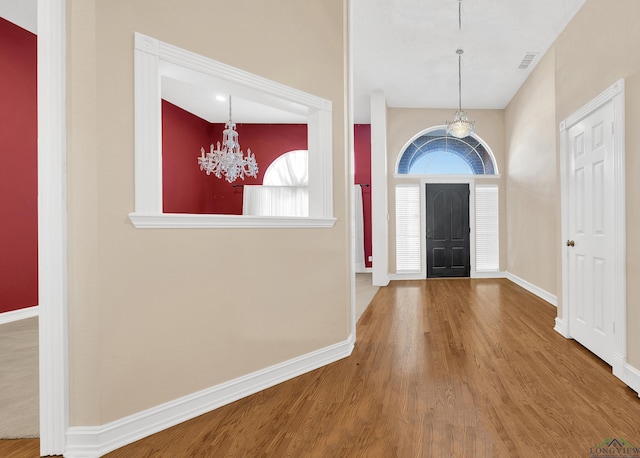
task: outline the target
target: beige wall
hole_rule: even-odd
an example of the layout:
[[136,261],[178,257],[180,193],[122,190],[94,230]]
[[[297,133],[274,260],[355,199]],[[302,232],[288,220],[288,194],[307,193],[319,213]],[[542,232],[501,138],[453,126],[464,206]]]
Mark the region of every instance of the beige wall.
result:
[[[346,151],[345,4],[343,0],[312,2],[300,0],[229,1],[215,0],[188,2],[176,0],[68,0],[68,176],[70,425],[99,425],[347,339],[349,332],[349,264]],[[136,230],[126,217],[134,208],[134,167],[133,40],[135,31],[333,101],[334,214],[338,220],[333,229],[265,230],[238,229]]]
[[[431,127],[444,125],[448,119],[452,118],[455,110],[431,109],[387,108],[387,146],[388,180],[389,192],[388,196],[389,206],[389,266],[390,272],[395,272],[395,185],[401,183],[419,183],[420,179],[407,177],[399,178],[393,178],[400,155],[410,140],[423,131]],[[505,151],[504,110],[467,110],[470,119],[476,122],[476,133],[490,148],[494,155],[499,172],[503,174],[505,167]],[[504,182],[504,177],[491,180],[482,180],[481,183],[498,183],[500,187],[500,232],[504,235],[506,222]],[[502,271],[506,263],[506,250],[505,239],[501,236],[500,249],[500,265]]]
[[555,63],[553,49],[543,58],[505,110],[506,152],[506,219],[507,271],[555,295],[559,291],[558,278],[560,231],[560,201],[556,146],[557,123],[555,117]]
[[627,242],[627,348],[629,364],[640,368],[640,284],[637,280],[640,269],[640,246],[635,236],[640,230],[640,203],[637,197],[640,193],[638,182],[640,175],[640,131],[637,127],[640,109],[640,60],[638,56],[640,4],[637,0],[588,0],[557,41],[555,48],[556,58],[556,118],[560,121],[566,118],[619,79],[625,78],[626,130]]
[[[640,15],[640,3],[636,0],[588,0],[537,67],[506,110],[507,138],[507,188],[509,269],[531,282],[561,296],[561,274],[559,262],[562,251],[559,217],[560,181],[557,171],[559,163],[559,133],[558,124],[621,78],[625,78],[626,148],[627,288],[627,351],[629,364],[640,368],[640,284],[636,280],[640,272],[640,244],[634,235],[640,231],[640,187],[638,178],[640,174],[640,131],[636,127],[640,121],[640,64],[637,47],[640,42],[640,29],[637,22]],[[518,241],[539,235],[543,237],[536,251],[522,247]],[[535,213],[523,212],[520,207],[525,204],[537,209]],[[545,272],[538,269],[545,266],[556,275],[555,281]],[[515,128],[528,124],[536,131],[527,128],[515,134]],[[549,154],[555,143],[555,156]],[[549,249],[544,243],[553,243],[553,249]],[[543,157],[547,165],[543,167]]]

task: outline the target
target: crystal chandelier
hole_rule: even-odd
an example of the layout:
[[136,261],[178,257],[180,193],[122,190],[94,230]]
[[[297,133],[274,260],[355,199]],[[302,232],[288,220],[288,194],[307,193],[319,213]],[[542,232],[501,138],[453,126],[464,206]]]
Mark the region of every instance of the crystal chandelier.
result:
[[468,120],[467,112],[462,111],[461,104],[461,57],[464,51],[459,48],[456,52],[458,56],[459,64],[459,110],[455,112],[454,117],[452,122],[447,122],[447,133],[457,138],[463,138],[474,133],[475,129],[475,123]]
[[218,179],[223,177],[230,183],[234,182],[238,177],[244,180],[245,176],[257,177],[258,167],[256,160],[249,148],[245,157],[238,141],[238,134],[236,130],[236,125],[232,122],[231,101],[231,95],[229,95],[229,120],[225,125],[222,144],[217,141],[217,149],[211,143],[209,152],[205,154],[205,149],[201,147],[201,155],[198,159],[198,163],[201,171],[205,171],[207,175],[214,174]]

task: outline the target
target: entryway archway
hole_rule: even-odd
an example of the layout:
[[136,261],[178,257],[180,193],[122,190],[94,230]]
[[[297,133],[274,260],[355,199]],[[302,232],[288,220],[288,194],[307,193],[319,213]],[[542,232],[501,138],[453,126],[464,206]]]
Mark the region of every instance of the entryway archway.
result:
[[[498,195],[498,168],[492,152],[486,143],[476,134],[460,139],[447,135],[444,126],[435,126],[421,132],[407,143],[399,156],[396,166],[396,177],[403,180],[396,185],[396,273],[403,275],[420,273],[421,278],[467,276],[475,276],[477,272],[499,272]],[[485,177],[494,181],[482,181]]]

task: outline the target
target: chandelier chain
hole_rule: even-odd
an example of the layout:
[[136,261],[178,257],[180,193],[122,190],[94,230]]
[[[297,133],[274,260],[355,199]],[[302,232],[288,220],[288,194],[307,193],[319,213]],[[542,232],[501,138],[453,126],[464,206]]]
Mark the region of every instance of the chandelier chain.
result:
[[459,66],[459,110],[462,111],[461,102],[461,56],[463,52],[461,49],[457,50],[457,51],[459,63],[458,68]]

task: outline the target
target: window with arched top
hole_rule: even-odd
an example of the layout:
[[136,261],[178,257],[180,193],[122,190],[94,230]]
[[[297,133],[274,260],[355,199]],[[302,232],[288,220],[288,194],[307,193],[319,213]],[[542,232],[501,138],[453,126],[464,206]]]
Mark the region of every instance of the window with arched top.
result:
[[286,153],[278,157],[270,164],[265,172],[263,180],[263,185],[268,186],[308,186],[308,150],[294,150]]
[[261,216],[305,217],[309,215],[309,201],[308,150],[294,150],[283,154],[271,163],[265,172],[262,186],[244,186],[243,199],[243,215]]
[[[491,182],[498,178],[498,170],[493,154],[487,145],[479,137],[472,135],[461,139],[447,135],[443,127],[435,127],[424,131],[407,144],[401,153],[397,165],[397,175],[411,175],[395,185],[396,273],[412,275],[426,275],[429,255],[426,251],[426,238],[421,229],[426,226],[425,184],[431,182],[469,183],[469,198],[473,203],[469,208],[470,231],[472,256],[470,260],[473,275],[499,272],[499,183]],[[482,176],[490,178],[488,181],[476,179]]]
[[400,156],[397,169],[397,174],[430,175],[450,174],[457,175],[497,175],[497,168],[492,154],[480,139],[474,136],[469,136],[461,139],[447,135],[445,129],[437,129],[420,135],[407,145]]

